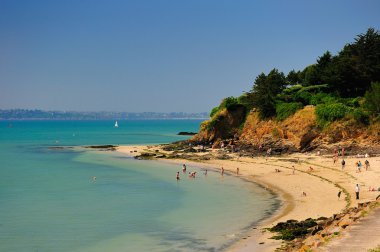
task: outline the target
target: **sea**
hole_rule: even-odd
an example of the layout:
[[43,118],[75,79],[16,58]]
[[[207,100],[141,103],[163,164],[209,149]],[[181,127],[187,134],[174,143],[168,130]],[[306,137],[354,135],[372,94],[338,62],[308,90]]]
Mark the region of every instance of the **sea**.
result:
[[[201,120],[133,120],[119,121],[119,128],[114,128],[114,121],[23,121],[0,121],[0,251],[15,252],[74,252],[175,251],[223,251],[246,235],[257,223],[271,215],[279,207],[279,200],[275,195],[256,184],[227,173],[223,177],[216,171],[210,170],[204,175],[206,167],[188,165],[187,171],[197,171],[197,177],[193,180],[181,172],[182,166],[160,161],[136,160],[126,155],[113,151],[94,150],[80,147],[92,145],[142,145],[167,143],[186,139],[189,137],[176,135],[181,131],[198,131]],[[181,180],[176,181],[176,171],[180,171]]]

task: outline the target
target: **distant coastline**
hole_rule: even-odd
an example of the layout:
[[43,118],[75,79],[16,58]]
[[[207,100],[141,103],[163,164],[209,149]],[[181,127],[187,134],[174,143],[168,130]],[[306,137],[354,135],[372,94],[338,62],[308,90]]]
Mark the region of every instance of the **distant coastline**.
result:
[[209,114],[206,112],[195,113],[175,112],[170,112],[166,113],[160,112],[139,112],[141,113],[133,112],[88,112],[66,111],[50,111],[38,110],[14,109],[0,110],[0,120],[166,120],[184,120],[197,119],[202,120],[209,119]]

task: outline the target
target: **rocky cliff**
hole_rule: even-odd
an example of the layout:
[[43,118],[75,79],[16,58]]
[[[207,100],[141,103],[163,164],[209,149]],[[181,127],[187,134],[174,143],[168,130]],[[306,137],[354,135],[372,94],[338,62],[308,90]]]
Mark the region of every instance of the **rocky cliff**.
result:
[[323,129],[317,126],[314,106],[306,106],[282,122],[274,119],[268,120],[261,120],[257,111],[253,110],[246,115],[244,109],[240,108],[230,111],[226,109],[219,112],[209,120],[202,123],[200,132],[191,141],[206,143],[213,143],[215,147],[223,141],[228,143],[232,141],[238,146],[247,148],[248,145],[255,149],[261,146],[263,150],[270,148],[275,152],[283,153],[287,152],[308,151],[316,149],[331,149],[340,147],[344,147],[348,150],[353,149],[375,149],[379,150],[380,142],[380,123],[375,123],[370,126],[361,125],[354,120],[347,119],[334,122]]

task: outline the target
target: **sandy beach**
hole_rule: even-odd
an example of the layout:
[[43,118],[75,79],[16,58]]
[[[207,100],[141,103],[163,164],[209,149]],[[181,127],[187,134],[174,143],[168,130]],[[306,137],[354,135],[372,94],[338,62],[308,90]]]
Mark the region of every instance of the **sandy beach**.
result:
[[[263,221],[259,227],[241,241],[227,251],[249,251],[253,249],[261,251],[272,251],[281,245],[281,241],[267,239],[274,235],[269,232],[262,232],[263,228],[271,227],[277,223],[291,219],[298,220],[303,220],[307,218],[329,217],[350,207],[357,206],[360,202],[374,201],[380,192],[369,191],[370,187],[380,188],[380,157],[370,157],[366,158],[357,156],[345,157],[346,165],[342,170],[341,157],[334,164],[332,156],[319,156],[315,154],[295,154],[267,158],[263,157],[239,157],[236,153],[225,153],[232,158],[228,160],[222,160],[211,158],[210,160],[192,161],[180,159],[162,159],[168,162],[181,164],[185,163],[189,166],[200,164],[204,167],[219,170],[223,167],[225,172],[253,181],[278,194],[282,201],[282,206],[271,218]],[[169,150],[165,151],[159,146],[119,146],[116,151],[132,156],[137,156],[144,152],[166,154],[170,154]],[[360,185],[360,199],[356,201],[355,190],[356,183]],[[355,163],[360,160],[363,165],[361,172],[357,172]],[[215,155],[224,151],[208,149],[207,154]],[[370,168],[366,171],[364,163],[366,159],[370,162]],[[192,155],[205,156],[204,151]],[[343,191],[339,199],[337,195],[339,191]],[[239,167],[239,175],[235,174]]]

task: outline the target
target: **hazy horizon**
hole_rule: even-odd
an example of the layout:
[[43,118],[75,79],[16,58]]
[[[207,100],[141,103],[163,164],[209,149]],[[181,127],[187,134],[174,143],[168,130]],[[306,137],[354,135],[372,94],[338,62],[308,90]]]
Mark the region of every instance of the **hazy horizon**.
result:
[[267,73],[274,67],[286,73],[293,69],[300,70],[313,63],[328,49],[334,55],[347,43],[353,42],[357,35],[365,32],[369,27],[380,28],[379,1],[289,1],[189,1],[128,1],[114,0],[105,2],[100,0],[68,1],[15,1],[5,0],[0,2],[0,91],[0,109],[31,109],[92,112],[99,111],[165,112],[172,111],[192,112],[197,111],[209,111],[220,103],[221,99],[230,96],[238,96],[251,88],[255,78],[261,72]]
[[138,112],[134,111],[121,111],[123,110],[118,111],[114,110],[115,111],[109,110],[68,110],[52,109],[48,109],[30,108],[0,108],[0,110],[24,110],[35,111],[54,112],[66,112],[85,113],[179,113],[194,114],[209,113],[209,111],[191,111],[187,112],[181,111],[142,111]]

